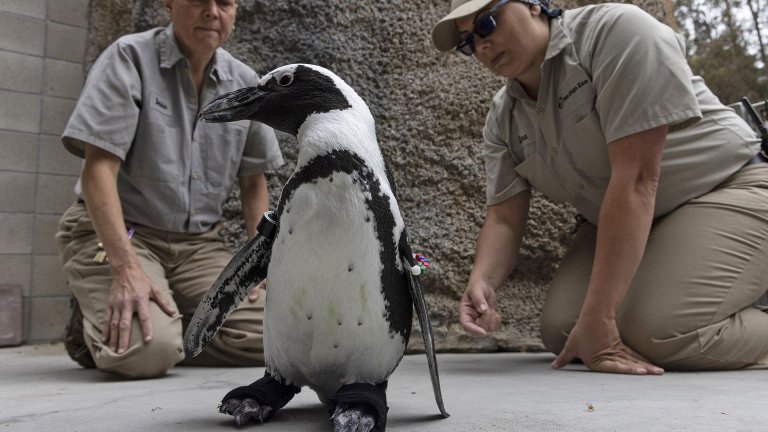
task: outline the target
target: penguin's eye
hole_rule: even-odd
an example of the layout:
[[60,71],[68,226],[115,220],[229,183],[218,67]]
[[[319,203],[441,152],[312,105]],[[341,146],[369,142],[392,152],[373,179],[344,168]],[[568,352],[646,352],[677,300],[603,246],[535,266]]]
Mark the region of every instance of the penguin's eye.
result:
[[294,76],[291,74],[285,74],[280,77],[277,82],[279,86],[289,86],[293,82]]

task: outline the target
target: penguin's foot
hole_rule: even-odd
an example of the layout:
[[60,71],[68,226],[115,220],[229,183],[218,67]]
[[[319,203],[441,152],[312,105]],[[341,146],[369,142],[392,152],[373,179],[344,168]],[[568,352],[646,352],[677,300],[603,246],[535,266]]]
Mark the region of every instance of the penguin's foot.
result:
[[300,391],[299,387],[279,382],[267,372],[264,377],[249,385],[236,388],[226,394],[219,406],[219,412],[233,416],[238,426],[245,424],[252,420],[263,422],[267,421],[279,410],[283,407]]
[[236,399],[229,399],[223,402],[219,407],[219,412],[233,416],[237,425],[241,426],[253,420],[263,423],[269,416],[269,414],[272,410],[272,406],[261,405],[254,399],[247,398],[242,400]]
[[385,432],[387,412],[386,395],[387,380],[376,385],[364,383],[355,383],[342,386],[329,400],[328,414],[335,427],[335,432]]
[[350,405],[344,404],[338,404],[330,418],[333,422],[335,432],[369,432],[373,431],[376,425],[376,416],[368,412],[365,405],[357,404]]

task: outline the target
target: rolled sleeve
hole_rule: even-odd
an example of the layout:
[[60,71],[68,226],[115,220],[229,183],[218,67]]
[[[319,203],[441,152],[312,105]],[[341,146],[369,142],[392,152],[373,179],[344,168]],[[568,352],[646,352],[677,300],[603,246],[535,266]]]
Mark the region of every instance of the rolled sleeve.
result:
[[600,115],[602,128],[609,143],[626,136],[666,124],[670,126],[670,130],[678,130],[698,121],[702,115],[691,80],[692,73],[686,62],[684,44],[672,30],[636,6],[617,5],[621,7],[605,7],[605,15],[598,21],[606,24],[598,26],[588,42],[593,51],[588,57],[597,93],[596,107]]
[[487,179],[486,202],[488,206],[498,204],[519,193],[530,188],[527,182],[514,171],[515,164],[509,156],[509,150],[492,142],[485,141],[485,163]]
[[519,163],[511,151],[509,144],[509,131],[511,124],[511,111],[508,97],[506,93],[506,86],[499,91],[495,97],[486,119],[486,123],[483,131],[484,141],[484,162],[486,173],[486,202],[488,206],[498,204],[515,195],[530,188],[528,182],[518,175],[515,168]]
[[77,156],[84,157],[83,142],[96,146],[113,154],[124,160],[132,144],[137,128],[141,103],[141,81],[128,48],[121,45],[119,41],[106,49],[95,63],[90,71],[80,97],[62,135],[62,141],[67,150]]

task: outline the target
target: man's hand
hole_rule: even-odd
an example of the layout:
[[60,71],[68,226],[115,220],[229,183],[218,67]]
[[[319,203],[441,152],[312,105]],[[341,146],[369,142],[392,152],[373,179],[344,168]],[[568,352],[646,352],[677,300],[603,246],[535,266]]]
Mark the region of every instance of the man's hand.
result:
[[624,344],[620,337],[615,321],[611,319],[593,319],[580,317],[570,334],[563,349],[556,359],[551,364],[551,368],[562,368],[577,357],[591,370],[600,372],[643,375],[662,375],[665,370],[652,364],[642,356]]
[[177,312],[172,302],[165,298],[155,286],[149,276],[140,268],[116,272],[112,271],[114,276],[110,291],[106,318],[103,330],[103,340],[116,354],[121,354],[127,350],[130,339],[133,315],[137,313],[145,344],[150,342],[153,336],[153,330],[151,316],[149,310],[149,300],[155,301],[165,313],[173,317]]
[[459,321],[466,331],[476,335],[485,336],[490,332],[498,330],[501,323],[501,317],[496,311],[496,297],[495,290],[491,286],[481,280],[480,282],[470,283],[462,297],[460,304],[459,315]]

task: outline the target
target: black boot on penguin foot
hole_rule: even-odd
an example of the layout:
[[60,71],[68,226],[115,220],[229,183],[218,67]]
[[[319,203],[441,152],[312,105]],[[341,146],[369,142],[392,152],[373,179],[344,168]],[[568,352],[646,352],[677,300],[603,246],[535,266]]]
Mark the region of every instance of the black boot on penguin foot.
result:
[[264,422],[272,418],[277,411],[283,407],[301,390],[297,386],[282,384],[266,372],[264,377],[249,385],[236,388],[225,395],[219,407],[219,412],[233,416],[237,425],[241,426],[251,421]]
[[387,412],[386,391],[387,383],[386,381],[377,385],[358,383],[345,385],[338,390],[331,399],[329,405],[329,416],[334,425],[335,432],[385,432]]

